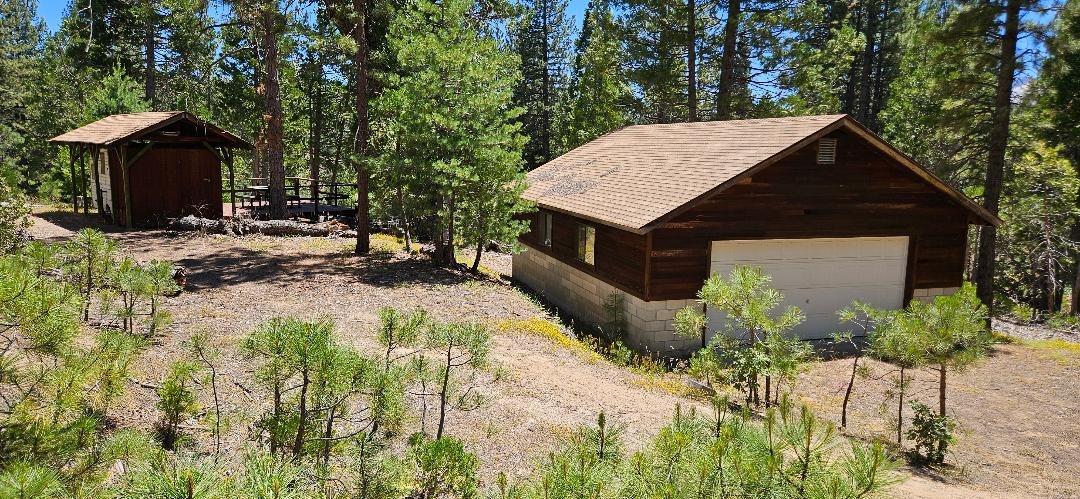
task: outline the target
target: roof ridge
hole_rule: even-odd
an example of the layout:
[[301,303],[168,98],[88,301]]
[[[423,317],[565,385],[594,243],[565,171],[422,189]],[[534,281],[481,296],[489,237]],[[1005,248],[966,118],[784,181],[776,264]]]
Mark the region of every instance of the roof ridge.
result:
[[797,122],[804,122],[818,120],[829,120],[830,123],[845,117],[851,117],[847,114],[841,113],[839,114],[805,115],[795,116],[785,116],[758,118],[751,118],[724,120],[716,120],[685,122],[661,123],[650,123],[629,125],[614,131],[612,133],[631,128],[676,127],[715,126],[721,124],[754,124],[770,122],[778,123]]

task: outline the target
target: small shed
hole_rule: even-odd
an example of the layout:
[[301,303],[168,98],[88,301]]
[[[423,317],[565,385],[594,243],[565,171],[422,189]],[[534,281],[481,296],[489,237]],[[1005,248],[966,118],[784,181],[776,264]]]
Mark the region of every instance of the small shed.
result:
[[208,218],[220,218],[223,214],[222,163],[228,168],[230,192],[234,194],[233,149],[251,149],[248,142],[187,112],[181,111],[167,111],[112,115],[56,137],[49,141],[68,146],[72,179],[76,193],[72,206],[88,214],[90,205],[109,221],[126,227],[149,227],[163,225],[168,219],[193,214]]
[[[524,197],[538,204],[530,230],[519,238],[527,250],[513,257],[513,276],[579,320],[595,324],[623,323],[626,339],[638,349],[680,355],[703,341],[675,336],[672,318],[684,306],[700,307],[695,295],[710,274],[726,274],[736,265],[760,266],[786,298],[781,307],[799,306],[807,320],[794,331],[803,339],[821,339],[842,328],[835,312],[857,298],[882,308],[901,308],[910,301],[950,293],[963,284],[969,225],[999,224],[1001,220],[845,114],[767,119],[630,126],[591,141],[530,172]],[[720,314],[707,310],[712,332],[720,325]]]

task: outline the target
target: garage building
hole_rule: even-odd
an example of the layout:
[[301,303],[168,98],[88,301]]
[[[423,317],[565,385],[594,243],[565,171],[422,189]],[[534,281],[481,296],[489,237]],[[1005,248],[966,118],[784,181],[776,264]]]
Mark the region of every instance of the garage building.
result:
[[[526,250],[513,258],[513,276],[580,321],[599,325],[622,319],[627,342],[638,349],[669,355],[683,354],[701,343],[675,336],[672,317],[683,306],[699,306],[695,294],[711,273],[727,274],[734,265],[760,266],[786,298],[781,307],[797,305],[808,318],[794,333],[805,339],[826,338],[840,328],[835,312],[856,298],[884,308],[899,308],[909,301],[953,292],[963,281],[969,225],[1000,224],[999,219],[846,115],[631,126],[600,137],[530,172],[525,197],[538,204],[528,232],[519,237]],[[622,298],[618,316],[603,304],[614,296]],[[714,331],[719,318],[708,312]]]

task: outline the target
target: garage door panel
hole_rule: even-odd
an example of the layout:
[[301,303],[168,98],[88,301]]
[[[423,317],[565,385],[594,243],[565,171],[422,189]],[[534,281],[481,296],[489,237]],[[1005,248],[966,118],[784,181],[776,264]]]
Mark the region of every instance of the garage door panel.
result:
[[[846,327],[839,323],[836,312],[857,299],[881,308],[898,308],[902,306],[906,269],[908,242],[906,237],[875,237],[871,238],[835,238],[776,240],[721,241],[713,243],[711,255],[711,272],[725,276],[737,265],[759,266],[772,277],[772,286],[782,292],[785,297],[777,312],[793,305],[799,307],[808,318],[794,332],[804,338],[823,338]],[[715,330],[724,323],[718,313],[710,313],[710,329]]]

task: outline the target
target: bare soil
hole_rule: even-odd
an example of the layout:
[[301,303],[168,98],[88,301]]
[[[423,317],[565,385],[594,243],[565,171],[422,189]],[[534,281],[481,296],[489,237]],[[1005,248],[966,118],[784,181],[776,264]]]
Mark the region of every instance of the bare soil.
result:
[[[545,316],[545,311],[502,277],[484,277],[432,267],[422,258],[398,253],[358,257],[350,254],[350,240],[306,237],[286,238],[210,236],[160,231],[113,231],[123,250],[140,260],[168,259],[187,269],[190,278],[185,291],[164,304],[175,320],[139,360],[125,400],[116,412],[119,426],[151,429],[157,418],[151,386],[159,382],[167,364],[184,356],[183,341],[203,330],[222,351],[219,382],[229,424],[222,444],[226,452],[238,452],[249,438],[249,425],[267,403],[257,390],[248,363],[238,352],[238,341],[262,321],[275,316],[328,317],[336,321],[339,340],[373,351],[378,309],[385,306],[425,308],[439,318],[494,322]],[[897,497],[1080,497],[1080,351],[1033,343],[998,345],[990,358],[963,373],[949,373],[949,410],[961,423],[960,438],[943,469],[906,468],[907,480],[896,489]],[[499,380],[480,387],[488,402],[475,411],[450,413],[448,432],[464,440],[481,459],[487,480],[500,471],[519,476],[527,473],[571,429],[594,422],[598,411],[625,425],[629,448],[637,449],[667,423],[676,404],[698,406],[696,402],[663,389],[628,370],[603,361],[588,360],[543,337],[529,334],[496,333],[492,351]],[[852,402],[849,433],[857,439],[889,439],[896,400],[887,398],[894,376],[890,366],[868,360],[872,377],[858,380]],[[850,358],[817,362],[797,382],[793,392],[823,416],[838,422],[840,401],[850,368]],[[31,231],[37,239],[63,240],[90,221],[85,217],[39,207]],[[936,406],[936,372],[918,371],[907,397]],[[510,273],[508,255],[486,255],[484,265],[502,275]],[[197,436],[200,445],[210,445],[208,431]],[[204,390],[203,406],[210,406],[208,390]]]

